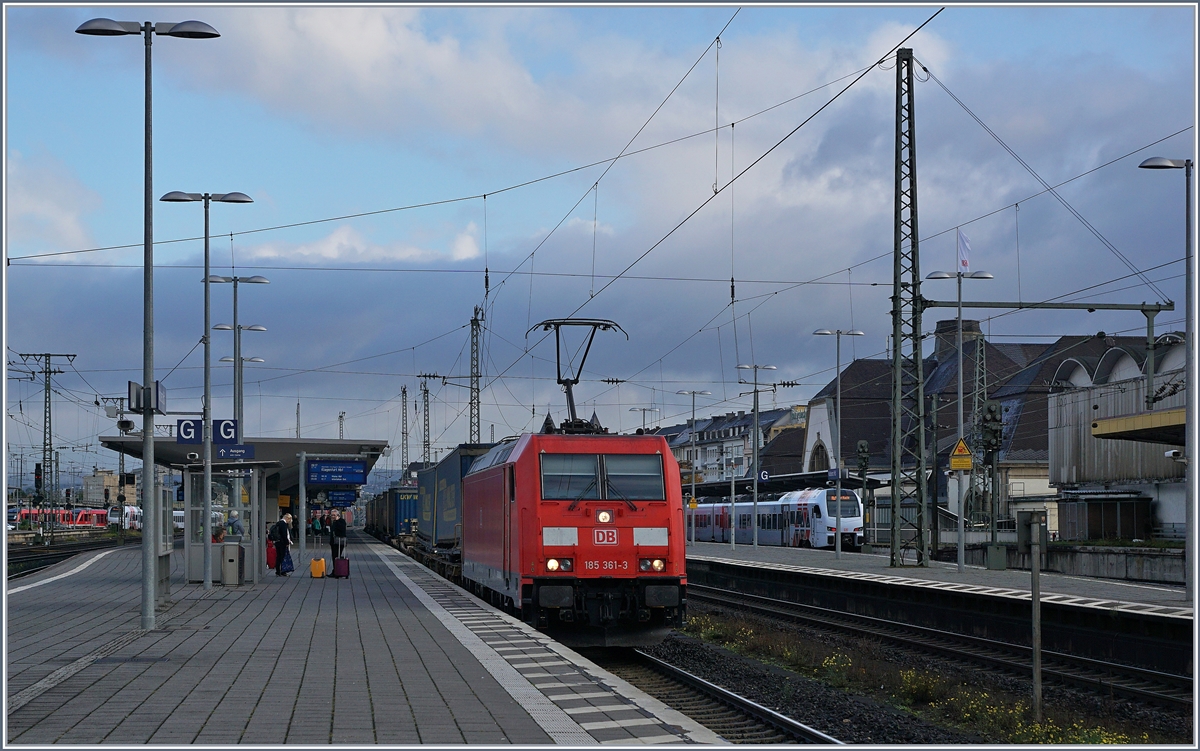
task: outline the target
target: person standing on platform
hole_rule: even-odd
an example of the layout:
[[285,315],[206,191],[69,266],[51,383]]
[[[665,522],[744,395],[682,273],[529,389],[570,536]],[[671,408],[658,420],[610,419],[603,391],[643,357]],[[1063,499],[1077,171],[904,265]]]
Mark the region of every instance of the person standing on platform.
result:
[[229,535],[244,535],[245,532],[243,524],[239,517],[238,511],[234,510],[229,512],[229,517],[227,525]]
[[347,530],[346,523],[341,517],[341,512],[334,510],[332,517],[332,521],[330,525],[330,542],[333,560],[344,556]]
[[288,554],[288,550],[291,544],[291,529],[292,515],[286,512],[281,518],[274,528],[276,555],[276,576],[288,576],[283,571],[283,563]]
[[312,536],[315,544],[322,532],[322,524],[320,514],[313,514],[311,525]]

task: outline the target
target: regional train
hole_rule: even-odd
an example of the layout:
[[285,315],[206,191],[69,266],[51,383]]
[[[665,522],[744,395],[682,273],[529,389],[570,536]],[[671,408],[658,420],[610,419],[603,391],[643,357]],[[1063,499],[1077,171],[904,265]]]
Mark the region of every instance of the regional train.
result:
[[[833,489],[820,488],[794,491],[758,500],[758,544],[768,546],[830,548],[836,545],[837,492]],[[692,511],[695,540],[705,542],[730,542],[730,503],[724,502],[701,503]],[[857,550],[862,548],[864,523],[862,505],[855,491],[843,489],[840,499],[842,549]],[[748,496],[740,496],[735,500],[733,514],[736,520],[734,531],[735,543],[753,543],[752,519],[755,506]]]
[[107,512],[103,509],[36,509],[21,508],[13,516],[14,523],[24,523],[32,520],[34,525],[51,523],[66,528],[95,528],[104,529],[107,525]]

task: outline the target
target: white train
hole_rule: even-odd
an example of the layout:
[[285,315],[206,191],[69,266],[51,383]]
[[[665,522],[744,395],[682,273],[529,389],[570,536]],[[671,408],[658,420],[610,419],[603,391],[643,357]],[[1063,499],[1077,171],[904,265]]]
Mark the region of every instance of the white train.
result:
[[[761,496],[758,504],[759,526],[758,537],[759,545],[793,547],[831,548],[835,546],[835,532],[837,511],[835,490],[820,488],[788,492],[779,496]],[[705,542],[729,542],[730,528],[730,503],[726,500],[700,504],[694,511],[695,540]],[[841,499],[841,521],[842,549],[859,550],[863,543],[863,508],[857,493],[843,488]],[[735,504],[736,526],[735,532],[737,544],[749,544],[753,542],[752,516],[754,507],[750,496],[738,496]]]
[[[124,522],[123,526],[125,529],[140,530],[142,526],[142,514],[141,510],[138,506],[126,505],[124,508]],[[122,507],[118,506],[111,506],[108,511],[108,523],[111,525],[122,525]]]

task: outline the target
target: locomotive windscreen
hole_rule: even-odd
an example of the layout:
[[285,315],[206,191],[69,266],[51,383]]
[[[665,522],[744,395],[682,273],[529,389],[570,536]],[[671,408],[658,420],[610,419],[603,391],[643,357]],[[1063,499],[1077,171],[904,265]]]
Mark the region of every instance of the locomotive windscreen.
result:
[[594,455],[566,454],[542,454],[541,461],[543,498],[550,500],[587,500],[600,498],[600,487],[598,481],[598,457]]
[[661,455],[636,455],[550,454],[541,454],[542,497],[547,500],[582,500],[617,499],[628,501],[665,499],[662,462]]
[[663,483],[662,456],[656,455],[604,455],[605,471],[608,495],[631,500],[661,500],[665,498]]

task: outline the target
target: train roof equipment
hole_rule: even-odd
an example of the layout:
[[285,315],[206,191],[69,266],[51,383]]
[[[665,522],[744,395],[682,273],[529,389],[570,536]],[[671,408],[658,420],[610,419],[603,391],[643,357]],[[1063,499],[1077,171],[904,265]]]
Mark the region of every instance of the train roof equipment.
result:
[[[565,391],[569,416],[561,425],[557,432],[572,434],[594,434],[607,432],[597,421],[580,419],[577,414],[572,388],[579,383],[581,374],[597,330],[607,331],[614,329],[624,334],[628,341],[629,335],[617,323],[606,319],[565,318],[563,319],[548,319],[530,328],[526,333],[526,339],[533,330],[540,328],[544,331],[554,330],[556,341],[557,382]],[[561,344],[561,330],[562,326],[586,326],[592,328],[587,336],[585,349],[579,363],[575,368],[574,377],[563,375]],[[548,413],[547,424],[542,432],[554,432],[553,422]]]

